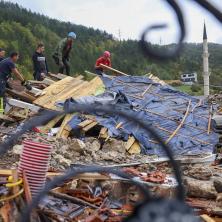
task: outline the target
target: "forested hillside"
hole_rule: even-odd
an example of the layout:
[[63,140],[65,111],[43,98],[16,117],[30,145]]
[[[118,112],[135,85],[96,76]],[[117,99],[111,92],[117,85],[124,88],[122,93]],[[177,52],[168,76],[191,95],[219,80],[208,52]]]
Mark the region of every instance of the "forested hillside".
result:
[[[78,37],[74,45],[71,59],[72,73],[74,74],[79,73],[83,74],[84,70],[89,70],[93,71],[94,64],[97,57],[105,50],[110,50],[112,53],[113,66],[118,69],[131,74],[142,75],[151,72],[163,79],[175,79],[179,78],[180,73],[187,72],[192,72],[196,71],[201,77],[202,63],[202,44],[190,44],[186,43],[184,52],[178,60],[163,64],[155,63],[144,57],[138,47],[138,42],[130,40],[120,42],[114,39],[113,36],[105,32],[70,23],[62,22],[39,14],[33,13],[21,7],[16,4],[0,1],[0,47],[5,48],[7,52],[15,50],[20,51],[20,68],[22,68],[24,74],[30,78],[32,74],[32,68],[31,57],[35,48],[37,43],[42,42],[46,45],[46,54],[48,58],[50,70],[53,72],[57,70],[55,65],[51,57],[53,51],[58,41],[65,36],[70,31],[75,31]],[[212,84],[222,84],[222,45],[209,43],[210,61],[210,66],[212,74],[211,79]],[[170,45],[166,46],[160,46],[164,49],[170,47]]]

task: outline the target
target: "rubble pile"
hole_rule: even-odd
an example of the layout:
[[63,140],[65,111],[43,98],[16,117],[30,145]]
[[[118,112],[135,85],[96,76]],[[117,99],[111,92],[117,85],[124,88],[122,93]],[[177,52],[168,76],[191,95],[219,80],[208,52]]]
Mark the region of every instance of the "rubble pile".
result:
[[[213,217],[218,217],[222,215],[222,186],[220,160],[212,164],[217,156],[213,153],[215,145],[218,146],[218,135],[211,128],[212,114],[216,104],[208,104],[201,100],[176,91],[152,75],[148,77],[117,77],[105,76],[101,78],[97,77],[89,82],[83,80],[83,76],[72,77],[50,74],[43,82],[31,81],[34,90],[30,93],[18,86],[16,82],[10,82],[11,89],[7,89],[7,105],[4,115],[0,115],[0,140],[3,142],[33,116],[43,109],[50,110],[62,110],[66,105],[81,104],[115,104],[137,115],[156,129],[167,145],[168,143],[176,155],[176,160],[182,164],[183,181],[186,191],[186,201],[195,211],[197,215],[207,214]],[[23,140],[52,145],[48,172],[46,176],[48,181],[64,173],[65,169],[97,165],[115,168],[126,173],[149,188],[154,196],[174,197],[177,184],[172,169],[164,152],[157,141],[134,123],[118,116],[101,113],[92,114],[75,113],[58,116],[47,123],[47,124],[35,127],[21,136],[11,150],[0,159],[0,178],[0,200],[18,194],[17,199],[28,202],[30,201],[29,182],[25,174],[22,177],[22,191],[24,195],[19,194],[19,190],[5,186],[16,174],[13,169],[17,169],[23,150]],[[53,189],[44,199],[39,206],[37,218],[44,218],[44,221],[62,221],[119,222],[132,213],[135,206],[144,197],[138,189],[127,180],[108,173],[100,174],[85,173],[74,177]],[[9,221],[13,221],[13,215],[18,215],[21,210],[14,199],[0,206],[0,220],[5,217]]]
[[[50,169],[57,170],[64,170],[73,165],[97,165],[108,166],[112,165],[126,163],[124,164],[141,163],[147,162],[153,158],[146,155],[139,154],[131,155],[125,151],[125,142],[114,139],[111,139],[104,143],[97,139],[93,137],[89,137],[84,139],[84,141],[74,138],[70,138],[66,139],[60,138],[57,139],[53,137],[44,136],[40,136],[36,138],[37,133],[26,133],[23,138],[31,140],[35,142],[42,142],[47,143],[53,145],[53,149],[51,154],[50,163]],[[20,140],[20,144],[15,145],[11,151],[7,154],[0,158],[2,165],[7,166],[14,167],[18,166],[20,156],[22,153],[23,146]],[[10,164],[13,162],[13,165]]]

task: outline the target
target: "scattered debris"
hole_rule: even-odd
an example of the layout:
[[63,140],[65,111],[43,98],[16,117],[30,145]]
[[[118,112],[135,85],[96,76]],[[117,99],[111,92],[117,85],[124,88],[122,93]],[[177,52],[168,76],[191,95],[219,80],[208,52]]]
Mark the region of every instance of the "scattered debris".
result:
[[[21,127],[22,123],[37,113],[40,109],[61,110],[64,103],[91,101],[103,104],[116,104],[123,105],[136,114],[141,114],[144,121],[149,122],[158,130],[165,142],[170,144],[177,152],[177,160],[183,165],[184,183],[187,193],[187,203],[194,208],[198,215],[222,216],[222,183],[220,179],[222,172],[220,166],[210,166],[216,156],[212,154],[215,144],[219,145],[218,135],[212,131],[211,126],[214,122],[209,114],[210,108],[203,101],[179,92],[170,87],[152,75],[148,77],[134,77],[124,76],[120,77],[104,76],[102,81],[98,76],[89,82],[83,80],[82,75],[74,78],[59,74],[50,74],[43,82],[31,81],[34,91],[30,93],[16,83],[11,83],[12,89],[7,91],[8,101],[5,114],[0,116],[0,142],[15,131],[17,127]],[[56,117],[44,126],[40,126],[24,134],[10,152],[0,157],[0,168],[6,170],[0,170],[0,221],[12,221],[19,216],[20,208],[14,200],[14,194],[17,200],[31,202],[29,178],[25,171],[22,176],[23,185],[10,188],[3,185],[11,182],[11,178],[16,183],[20,180],[12,168],[17,168],[23,148],[22,143],[25,139],[40,143],[49,144],[53,146],[47,176],[48,181],[61,174],[68,168],[82,167],[90,165],[98,165],[110,167],[117,167],[150,188],[154,196],[174,197],[177,184],[167,158],[161,157],[163,153],[158,143],[149,135],[130,122],[126,122],[123,118],[108,116],[102,114],[86,115],[74,113]],[[72,178],[54,189],[44,198],[37,210],[36,218],[44,218],[44,221],[58,221],[119,222],[131,214],[136,204],[144,198],[140,191],[126,180],[111,174],[96,174],[88,173]],[[1,199],[6,199],[5,203],[1,205]],[[12,201],[7,201],[7,198],[12,198]],[[213,105],[211,111],[217,106]],[[106,89],[104,94],[104,88],[103,81]]]

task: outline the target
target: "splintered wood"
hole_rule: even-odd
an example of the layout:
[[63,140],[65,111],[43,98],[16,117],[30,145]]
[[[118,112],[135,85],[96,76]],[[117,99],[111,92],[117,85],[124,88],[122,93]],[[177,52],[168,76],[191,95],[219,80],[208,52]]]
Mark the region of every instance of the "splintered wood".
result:
[[68,138],[69,135],[71,130],[70,125],[69,127],[68,122],[73,118],[73,114],[67,114],[64,119],[61,126],[59,131],[56,136],[58,138]]
[[102,80],[98,77],[95,78],[89,82],[84,81],[79,78],[66,77],[61,80],[57,82],[56,82],[45,89],[43,91],[44,95],[35,100],[34,103],[35,104],[48,109],[56,110],[58,109],[56,106],[56,102],[63,101],[71,97],[76,98],[83,97],[81,96],[93,95],[99,87],[103,86]]

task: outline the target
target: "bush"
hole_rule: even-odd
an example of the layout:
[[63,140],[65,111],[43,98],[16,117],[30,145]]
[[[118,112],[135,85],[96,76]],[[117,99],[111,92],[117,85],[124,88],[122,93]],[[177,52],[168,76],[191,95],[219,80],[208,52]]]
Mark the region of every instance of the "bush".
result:
[[173,81],[175,82],[169,83],[171,86],[176,87],[183,85],[181,81]]
[[192,85],[191,86],[191,91],[194,92],[199,92],[201,90],[201,86],[197,85],[198,84],[194,84]]

